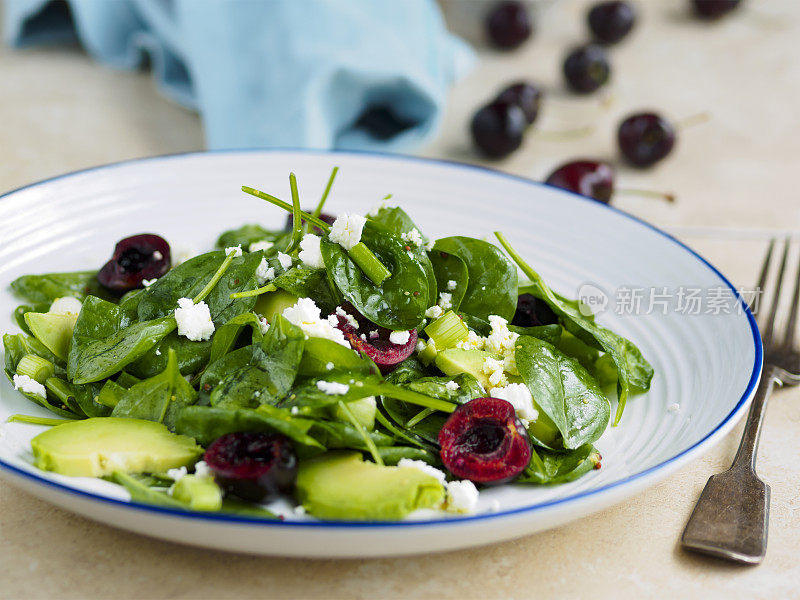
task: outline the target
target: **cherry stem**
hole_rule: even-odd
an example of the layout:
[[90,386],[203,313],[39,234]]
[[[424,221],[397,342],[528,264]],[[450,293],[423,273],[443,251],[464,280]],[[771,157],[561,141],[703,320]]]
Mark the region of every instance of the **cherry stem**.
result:
[[674,203],[676,200],[674,194],[650,190],[631,188],[616,188],[615,193],[662,199],[670,203]]
[[707,112],[698,113],[684,118],[680,120],[675,123],[675,129],[680,130],[700,124],[704,123],[710,120],[711,116],[710,112],[706,111]]
[[594,132],[595,127],[591,125],[588,125],[577,128],[560,130],[551,130],[533,129],[531,133],[536,136],[542,138],[556,140],[560,140],[581,138],[589,135]]

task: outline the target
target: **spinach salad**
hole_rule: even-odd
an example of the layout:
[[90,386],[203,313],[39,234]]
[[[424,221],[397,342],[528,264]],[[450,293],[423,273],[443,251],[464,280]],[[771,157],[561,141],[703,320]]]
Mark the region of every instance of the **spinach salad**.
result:
[[614,424],[620,421],[628,396],[648,390],[654,371],[633,343],[598,324],[579,303],[552,290],[499,232],[496,243],[461,235],[429,240],[401,207],[382,205],[365,215],[322,213],[337,172],[335,168],[314,211],[302,211],[294,175],[290,175],[291,203],[246,186],[241,190],[287,211],[287,226],[275,230],[253,223],[222,233],[215,249],[173,265],[169,244],[155,233],[121,239],[105,266],[93,271],[21,276],[10,287],[24,302],[13,313],[21,332],[3,335],[5,372],[18,391],[59,418],[16,415],[10,420],[52,426],[31,440],[36,467],[67,475],[101,477],[126,487],[133,500],[187,510],[214,511],[277,519],[266,505],[289,506],[280,517],[358,520],[401,519],[424,508],[418,515],[475,512],[480,488],[497,484],[550,485],[574,480],[601,466],[594,445],[612,420],[611,396],[617,398]]

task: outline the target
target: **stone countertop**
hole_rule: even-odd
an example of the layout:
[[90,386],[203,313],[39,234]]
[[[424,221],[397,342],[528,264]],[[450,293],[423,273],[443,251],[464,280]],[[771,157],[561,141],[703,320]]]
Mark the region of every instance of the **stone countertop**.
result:
[[[767,412],[759,459],[759,473],[772,488],[770,544],[762,566],[743,567],[682,552],[677,545],[679,535],[708,476],[726,468],[737,447],[741,425],[708,454],[657,485],[612,508],[551,531],[487,547],[430,556],[372,560],[293,560],[235,555],[180,546],[119,531],[63,511],[7,485],[0,483],[0,597],[212,598],[216,597],[355,598],[488,598],[492,597],[627,598],[667,597],[782,598],[800,594],[800,496],[800,467],[792,460],[800,454],[800,390],[778,390]],[[657,168],[641,172],[618,166],[619,187],[671,191],[679,198],[674,205],[621,193],[614,203],[621,208],[672,231],[712,261],[736,284],[752,285],[768,235],[800,230],[800,206],[793,183],[800,149],[797,103],[800,99],[800,63],[795,48],[800,35],[800,4],[792,0],[751,1],[725,21],[708,26],[686,17],[684,0],[639,0],[641,21],[628,40],[611,50],[614,82],[600,94],[579,99],[563,91],[559,65],[567,47],[582,40],[586,1],[540,4],[536,36],[519,51],[505,55],[481,49],[478,68],[453,90],[442,133],[422,155],[480,163],[470,149],[467,126],[473,110],[510,79],[529,78],[544,84],[548,92],[539,126],[511,158],[488,166],[540,180],[558,163],[581,155],[617,161],[613,134],[620,117],[639,108],[655,108],[676,120],[707,111],[711,120],[680,132],[675,152]],[[202,133],[199,118],[159,96],[148,73],[115,72],[94,64],[77,47],[16,51],[0,47],[0,112],[3,144],[0,148],[0,192],[70,170],[136,157],[202,149]],[[454,29],[467,33],[479,3],[448,1],[448,17]],[[559,139],[550,132],[592,125],[594,132],[582,138]]]

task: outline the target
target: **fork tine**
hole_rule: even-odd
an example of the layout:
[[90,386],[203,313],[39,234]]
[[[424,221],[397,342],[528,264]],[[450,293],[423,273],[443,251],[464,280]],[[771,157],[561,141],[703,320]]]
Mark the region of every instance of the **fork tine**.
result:
[[[770,241],[767,252],[765,256],[756,290],[756,295],[751,302],[749,307],[751,311],[759,315],[763,313],[757,310],[759,297],[763,297],[766,286],[769,268],[774,248],[776,242],[776,238],[772,238]],[[758,317],[758,321],[762,321],[762,319]],[[763,322],[759,324],[763,326]]]
[[788,238],[784,243],[784,249],[775,286],[770,312],[764,325],[764,332],[762,336],[762,340],[764,347],[768,347],[772,345],[772,339],[774,328],[774,324],[776,317],[779,303],[781,286],[783,281],[789,248]]
[[795,278],[795,283],[792,298],[792,302],[784,336],[783,346],[786,350],[791,349],[794,342],[797,325],[798,311],[800,308],[800,263],[798,263],[798,269]]

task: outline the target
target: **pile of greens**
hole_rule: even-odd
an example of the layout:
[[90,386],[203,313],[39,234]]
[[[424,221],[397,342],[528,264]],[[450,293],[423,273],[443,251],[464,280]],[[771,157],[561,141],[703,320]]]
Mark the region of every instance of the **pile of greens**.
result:
[[[10,379],[22,370],[46,387],[46,396],[21,392],[62,419],[55,420],[18,416],[17,420],[51,425],[64,419],[120,417],[155,421],[206,446],[224,434],[243,431],[280,433],[290,438],[301,461],[337,449],[353,449],[379,465],[396,465],[403,457],[441,466],[436,436],[449,414],[459,405],[488,394],[476,372],[443,373],[432,353],[416,352],[385,377],[369,357],[324,338],[310,337],[280,313],[262,314],[271,297],[312,298],[325,317],[346,301],[376,326],[395,331],[416,329],[424,342],[436,320],[425,316],[447,291],[447,306],[473,334],[488,336],[493,315],[512,323],[519,294],[533,294],[558,316],[558,324],[535,327],[508,327],[518,335],[515,359],[518,377],[529,389],[540,413],[555,435],[538,436],[532,426],[533,457],[517,484],[551,484],[573,480],[599,465],[593,445],[609,424],[611,409],[608,392],[616,386],[618,423],[629,395],[648,390],[653,370],[633,343],[596,323],[577,303],[554,292],[498,232],[499,246],[463,235],[411,244],[408,233],[419,228],[400,207],[381,207],[368,215],[359,244],[349,251],[328,238],[329,225],[319,218],[336,171],[314,213],[302,213],[293,176],[291,204],[250,188],[243,190],[293,213],[293,224],[285,231],[250,224],[221,234],[216,249],[180,263],[151,285],[116,297],[98,285],[95,271],[22,276],[10,285],[25,302],[13,312],[22,333],[4,335],[5,371]],[[26,312],[47,312],[52,302],[61,297],[75,297],[83,302],[64,355],[57,355],[37,338],[26,323]],[[180,297],[207,303],[216,329],[210,340],[197,342],[178,335],[174,314]],[[119,475],[114,479],[128,488],[135,499],[174,505],[177,501],[159,491],[165,486],[163,478]],[[320,236],[324,268],[311,268],[298,259],[301,239],[313,226]],[[316,385],[319,380],[348,384],[347,393],[331,396]],[[258,269],[264,259],[277,275],[265,285],[259,285]],[[245,250],[258,241],[272,243],[271,247],[237,255],[222,249],[239,246]],[[293,257],[288,269],[278,253]],[[374,411],[362,400],[376,398]],[[270,319],[266,332],[260,318]],[[518,281],[518,269],[527,279]]]

